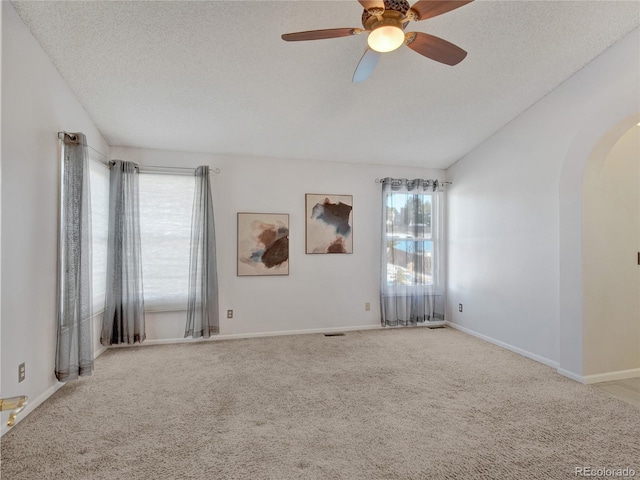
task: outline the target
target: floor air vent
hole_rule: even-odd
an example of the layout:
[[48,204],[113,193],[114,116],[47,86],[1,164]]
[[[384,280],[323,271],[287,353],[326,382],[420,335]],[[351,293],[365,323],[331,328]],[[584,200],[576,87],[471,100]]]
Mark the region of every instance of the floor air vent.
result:
[[325,333],[324,336],[327,337],[344,336],[346,335],[343,333]]

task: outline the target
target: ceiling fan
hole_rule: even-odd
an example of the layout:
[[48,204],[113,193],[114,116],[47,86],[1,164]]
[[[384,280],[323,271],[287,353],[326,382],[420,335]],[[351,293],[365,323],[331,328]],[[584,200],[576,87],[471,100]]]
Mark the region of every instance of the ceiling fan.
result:
[[404,30],[410,21],[422,21],[451,11],[472,2],[474,0],[419,0],[412,6],[405,0],[358,0],[363,7],[362,22],[364,29],[356,28],[339,28],[307,31],[283,34],[282,39],[286,41],[302,41],[343,37],[368,32],[368,47],[361,59],[354,73],[352,82],[360,82],[368,79],[378,62],[381,54],[395,50],[404,43],[411,49],[428,58],[452,66],[461,62],[468,53],[459,47],[441,38],[421,32],[410,32],[405,34]]

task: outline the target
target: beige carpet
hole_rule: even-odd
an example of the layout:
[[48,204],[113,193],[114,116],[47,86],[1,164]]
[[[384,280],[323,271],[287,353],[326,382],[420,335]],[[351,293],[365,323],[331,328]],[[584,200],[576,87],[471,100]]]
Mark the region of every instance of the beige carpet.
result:
[[94,376],[68,384],[2,438],[2,480],[69,479],[573,479],[576,467],[607,468],[632,467],[640,477],[640,410],[592,387],[584,386],[558,375],[550,368],[451,329],[408,328],[378,331],[351,332],[342,337],[306,335],[109,350],[98,359]]

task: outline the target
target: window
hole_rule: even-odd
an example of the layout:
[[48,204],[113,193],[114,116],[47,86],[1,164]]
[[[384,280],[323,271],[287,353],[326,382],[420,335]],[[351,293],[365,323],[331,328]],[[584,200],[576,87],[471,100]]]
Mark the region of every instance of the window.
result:
[[98,161],[90,159],[89,164],[91,223],[92,267],[92,281],[93,315],[98,314],[103,311],[105,306],[108,234],[109,200],[109,170],[107,166]]
[[150,174],[140,173],[139,178],[139,200],[144,302],[146,311],[186,310],[188,291],[190,252],[191,222],[195,183],[194,176]]
[[387,285],[434,285],[434,274],[437,270],[435,263],[437,260],[434,255],[434,242],[438,241],[433,221],[434,205],[436,201],[433,194],[424,193],[395,192],[391,191],[386,194],[385,203],[385,234],[387,257]]
[[413,180],[385,178],[382,182],[381,302],[382,322],[384,326],[412,325],[443,320],[445,307],[444,270],[442,253],[443,233],[443,196],[437,180]]

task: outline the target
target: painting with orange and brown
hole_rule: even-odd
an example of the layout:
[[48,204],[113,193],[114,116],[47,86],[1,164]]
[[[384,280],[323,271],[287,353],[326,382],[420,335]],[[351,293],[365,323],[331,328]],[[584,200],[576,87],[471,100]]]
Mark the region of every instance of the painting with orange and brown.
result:
[[238,213],[237,276],[271,275],[289,275],[289,214],[250,213]]
[[350,195],[306,194],[305,198],[306,208],[306,253],[353,253],[353,197]]

